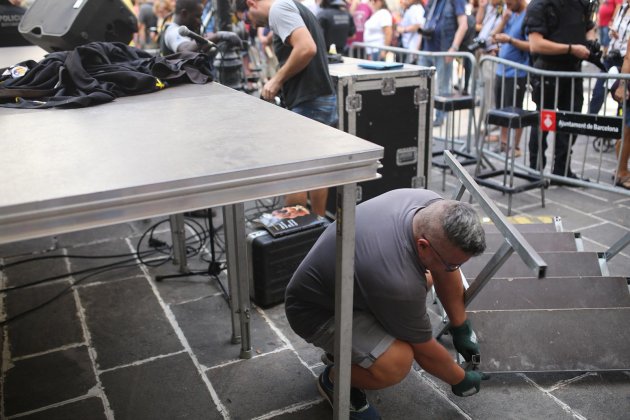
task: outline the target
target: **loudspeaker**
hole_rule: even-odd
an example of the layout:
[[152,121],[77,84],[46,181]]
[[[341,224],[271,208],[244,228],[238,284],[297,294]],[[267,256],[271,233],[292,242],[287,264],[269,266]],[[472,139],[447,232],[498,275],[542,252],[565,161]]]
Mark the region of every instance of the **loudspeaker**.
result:
[[129,43],[137,29],[137,19],[131,10],[120,0],[36,0],[23,16],[18,28],[19,32],[28,40],[49,52],[70,50],[87,43],[97,41]]

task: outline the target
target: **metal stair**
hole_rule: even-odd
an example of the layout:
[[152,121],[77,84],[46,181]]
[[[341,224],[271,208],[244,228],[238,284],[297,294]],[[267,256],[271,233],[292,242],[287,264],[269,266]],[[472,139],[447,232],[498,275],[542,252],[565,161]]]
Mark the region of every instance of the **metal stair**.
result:
[[[549,226],[515,225],[524,237],[547,263],[546,278],[536,278],[518,255],[512,254],[469,304],[467,311],[478,337],[482,352],[480,370],[490,372],[601,371],[618,370],[630,370],[630,295],[626,278],[607,276],[606,263],[597,253],[581,251],[580,236],[570,232],[553,232]],[[468,279],[475,278],[501,244],[502,236],[491,228],[487,230],[488,252],[462,265],[462,271]]]

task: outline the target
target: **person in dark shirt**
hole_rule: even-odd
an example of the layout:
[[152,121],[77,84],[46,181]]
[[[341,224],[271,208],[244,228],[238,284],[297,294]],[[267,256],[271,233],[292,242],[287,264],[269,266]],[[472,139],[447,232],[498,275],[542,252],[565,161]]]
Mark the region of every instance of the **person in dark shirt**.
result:
[[[524,26],[529,38],[530,50],[534,58],[532,67],[543,70],[567,72],[580,72],[582,61],[588,59],[590,53],[587,40],[595,39],[594,23],[590,19],[592,9],[590,3],[579,0],[532,0],[528,6]],[[531,81],[533,89],[532,95],[538,110],[555,108],[560,111],[582,112],[583,98],[582,78],[560,78],[546,77],[543,82],[539,76],[534,76]],[[552,174],[574,179],[580,178],[571,170],[571,150],[577,136],[557,131],[555,138],[555,150],[552,170]],[[530,157],[530,167],[541,171],[546,167],[547,132],[544,132],[540,143],[543,149],[539,151],[538,130],[532,130],[529,145]],[[559,95],[556,99],[556,88]]]
[[347,42],[348,38],[354,35],[356,31],[354,21],[343,0],[322,0],[317,18],[322,28],[326,44],[330,51],[331,44],[335,44],[335,51],[347,55]]
[[155,42],[153,42],[151,34],[152,30],[157,32],[158,19],[153,10],[153,1],[145,1],[139,6],[138,17],[138,46],[141,48],[156,48],[157,46]]
[[31,45],[19,32],[18,29],[19,24],[25,12],[23,8],[14,5],[8,0],[0,0],[0,47],[20,46]]
[[[321,27],[312,12],[299,2],[291,0],[246,0],[248,8],[248,16],[260,27],[269,26],[273,33],[273,47],[280,65],[278,71],[263,87],[260,97],[270,101],[281,94],[288,109],[304,116],[333,127],[337,127],[337,100],[328,68],[327,49]],[[328,188],[290,194],[285,197],[285,206],[307,205],[307,195],[310,196],[311,208],[318,215],[325,215]]]

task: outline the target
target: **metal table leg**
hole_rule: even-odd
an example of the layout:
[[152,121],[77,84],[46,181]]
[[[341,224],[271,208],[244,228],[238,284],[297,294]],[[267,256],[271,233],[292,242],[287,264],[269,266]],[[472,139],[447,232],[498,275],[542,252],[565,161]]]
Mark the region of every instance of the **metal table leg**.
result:
[[252,352],[250,334],[250,302],[246,255],[244,203],[224,206],[223,212],[226,240],[226,244],[228,268],[228,278],[230,293],[230,301],[233,331],[232,342],[236,343],[241,342],[241,349],[240,358],[252,358]]
[[169,216],[171,228],[171,234],[173,246],[173,264],[178,265],[180,273],[187,273],[188,271],[185,240],[185,226],[183,214],[177,214]]
[[351,358],[352,330],[353,284],[354,271],[355,225],[356,184],[352,183],[337,188],[337,210],[336,251],[335,320],[335,378],[333,419],[337,420],[349,418]]

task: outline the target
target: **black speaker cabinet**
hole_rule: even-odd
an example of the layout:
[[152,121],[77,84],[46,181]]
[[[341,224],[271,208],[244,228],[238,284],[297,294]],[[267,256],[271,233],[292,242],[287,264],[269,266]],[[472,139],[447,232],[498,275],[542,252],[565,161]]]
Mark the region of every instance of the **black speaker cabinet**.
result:
[[36,0],[26,12],[19,25],[18,30],[26,39],[49,52],[70,50],[80,45],[96,41],[129,43],[137,29],[137,19],[131,10],[120,0]]

